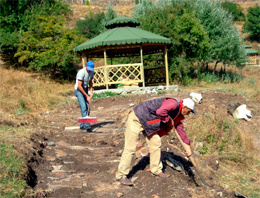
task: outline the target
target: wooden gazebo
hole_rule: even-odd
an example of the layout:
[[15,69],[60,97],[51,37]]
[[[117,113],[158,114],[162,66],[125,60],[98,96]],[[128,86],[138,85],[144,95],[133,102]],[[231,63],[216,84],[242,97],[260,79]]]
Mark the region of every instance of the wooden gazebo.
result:
[[[145,86],[145,82],[143,60],[144,55],[159,53],[164,53],[165,77],[167,86],[169,85],[168,68],[167,47],[172,43],[170,39],[135,27],[141,24],[139,21],[132,18],[120,16],[106,23],[106,28],[110,29],[91,39],[75,47],[73,51],[81,54],[82,58],[83,68],[87,60],[94,58],[104,58],[104,66],[99,67],[95,67],[94,86],[105,86],[108,90],[109,85],[128,82],[129,83],[142,83],[143,87]],[[113,58],[120,57],[129,57],[131,56],[140,56],[140,63],[113,65],[112,62]],[[111,65],[106,64],[108,57],[111,61]]]

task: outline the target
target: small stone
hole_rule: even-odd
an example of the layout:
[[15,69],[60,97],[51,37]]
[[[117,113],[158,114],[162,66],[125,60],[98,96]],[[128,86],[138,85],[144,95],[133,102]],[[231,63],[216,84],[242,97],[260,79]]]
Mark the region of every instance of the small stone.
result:
[[117,198],[123,197],[125,195],[123,193],[119,192],[117,194]]
[[217,192],[217,196],[222,197],[223,197],[223,192]]
[[47,145],[50,146],[55,146],[55,142],[47,142]]

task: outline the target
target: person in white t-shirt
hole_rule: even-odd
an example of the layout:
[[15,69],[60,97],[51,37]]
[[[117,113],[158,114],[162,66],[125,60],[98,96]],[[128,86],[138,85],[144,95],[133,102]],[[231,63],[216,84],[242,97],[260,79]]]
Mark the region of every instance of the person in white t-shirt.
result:
[[[94,74],[94,64],[92,61],[88,61],[86,64],[86,66],[78,71],[76,78],[76,82],[74,87],[75,91],[75,94],[78,100],[81,111],[82,118],[83,117],[85,117],[89,115],[90,113],[90,108],[88,109],[91,99],[93,95],[93,82],[92,82]],[[90,123],[81,123],[80,125],[80,129],[82,130],[86,130],[89,132],[93,131],[91,129]]]

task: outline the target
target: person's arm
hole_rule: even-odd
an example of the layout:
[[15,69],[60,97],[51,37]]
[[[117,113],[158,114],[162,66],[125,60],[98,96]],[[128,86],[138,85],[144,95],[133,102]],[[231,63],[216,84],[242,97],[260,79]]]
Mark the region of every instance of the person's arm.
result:
[[170,121],[171,119],[170,115],[169,117],[169,112],[175,110],[177,107],[178,109],[178,104],[175,100],[171,99],[165,99],[162,103],[161,107],[158,109],[156,111],[157,116],[160,118],[163,123],[166,123]]
[[[78,80],[78,90],[81,91],[82,94],[85,95],[86,98],[89,103],[91,99],[88,95],[84,90],[82,86],[83,81],[82,80]],[[92,92],[93,94],[93,89]]]
[[175,127],[175,128],[183,143],[183,146],[186,152],[185,153],[186,156],[189,157],[193,154],[192,153],[190,145],[190,140],[189,140],[185,131],[183,127],[183,123],[181,122],[179,122]]

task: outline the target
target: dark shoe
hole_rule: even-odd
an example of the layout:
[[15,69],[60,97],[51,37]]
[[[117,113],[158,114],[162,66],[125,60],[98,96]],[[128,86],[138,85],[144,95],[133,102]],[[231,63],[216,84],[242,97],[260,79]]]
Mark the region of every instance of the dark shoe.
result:
[[162,178],[167,178],[171,176],[168,174],[166,174],[162,172],[156,175]]
[[130,181],[132,180],[130,180],[125,176],[124,176],[120,179],[119,180],[122,185],[131,186],[133,186],[133,183]]
[[88,129],[87,127],[87,132],[93,132],[92,128],[90,126]]
[[79,128],[82,130],[87,130],[91,129],[91,126],[84,126]]

